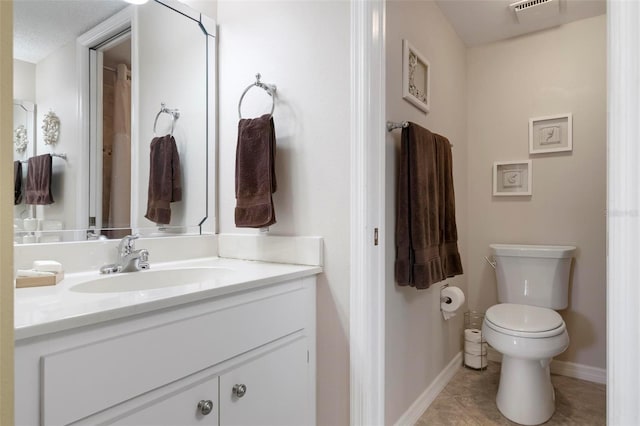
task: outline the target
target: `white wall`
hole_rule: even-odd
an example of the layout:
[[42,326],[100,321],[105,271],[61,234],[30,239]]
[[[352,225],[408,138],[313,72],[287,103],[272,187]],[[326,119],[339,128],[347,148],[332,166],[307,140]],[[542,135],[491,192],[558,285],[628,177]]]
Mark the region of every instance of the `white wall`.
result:
[[[238,117],[237,108],[240,95],[247,86],[255,81],[255,73],[262,72],[263,82],[277,84],[277,101],[274,117],[277,142],[276,167],[278,189],[274,196],[277,223],[270,228],[270,233],[280,235],[318,235],[324,237],[325,249],[324,273],[319,276],[317,295],[317,391],[318,425],[344,425],[349,423],[349,358],[348,354],[349,260],[349,94],[350,38],[349,3],[341,1],[255,1],[220,1],[218,5],[219,43],[219,205],[220,231],[224,233],[254,233],[258,231],[235,228],[234,220],[234,175]],[[254,88],[243,110],[244,115],[258,114],[258,104],[269,97]],[[260,104],[262,113],[267,105]]]
[[217,21],[217,0],[179,0],[193,9]]
[[[468,268],[470,308],[483,311],[497,301],[494,273],[482,257],[489,254],[489,243],[522,243],[575,244],[578,248],[574,263],[569,308],[561,313],[567,324],[571,343],[568,350],[557,359],[605,369],[606,331],[605,221],[606,155],[606,19],[603,15],[529,35],[470,49],[468,55],[469,124],[468,129],[469,151],[469,209]],[[528,118],[567,112],[573,113],[573,151],[569,153],[534,155],[528,154]],[[533,195],[529,197],[491,197],[491,170],[493,161],[533,159]]]
[[15,59],[13,61],[13,73],[14,77],[13,86],[13,95],[14,99],[32,102],[35,102],[36,95],[35,90],[36,85],[35,82],[35,71],[36,69],[35,64]]
[[[387,5],[386,18],[386,75],[387,119],[397,121],[409,120],[447,137],[453,145],[453,161],[456,202],[456,218],[459,237],[459,247],[465,272],[468,267],[468,257],[465,249],[467,242],[467,168],[466,49],[434,1],[389,1]],[[386,424],[393,424],[410,406],[460,350],[464,307],[458,316],[448,321],[443,320],[440,310],[440,290],[442,283],[438,283],[425,290],[397,286],[394,279],[396,174],[400,143],[400,130],[395,130],[387,136],[386,169],[387,180],[386,197],[386,227],[388,236],[386,250],[386,387],[385,408]],[[402,98],[402,39],[406,39],[431,62],[431,110],[429,114],[424,113]],[[466,291],[467,274],[445,281]]]
[[[37,136],[36,155],[52,152],[68,154],[67,160],[53,157],[53,168],[52,191],[54,204],[37,207],[37,217],[49,220],[61,220],[66,228],[73,229],[76,223],[76,206],[77,182],[79,181],[78,166],[87,159],[81,158],[78,146],[81,142],[78,134],[78,100],[76,68],[76,48],[75,41],[71,41],[36,64],[36,101],[37,107],[36,124]],[[51,109],[60,119],[60,130],[58,142],[54,145],[45,145],[41,127],[43,118]]]

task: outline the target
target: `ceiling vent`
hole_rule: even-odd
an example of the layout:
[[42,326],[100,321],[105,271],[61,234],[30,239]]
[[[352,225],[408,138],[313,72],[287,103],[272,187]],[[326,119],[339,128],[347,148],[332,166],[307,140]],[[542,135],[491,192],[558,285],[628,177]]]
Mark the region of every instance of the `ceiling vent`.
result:
[[523,0],[510,4],[510,7],[515,13],[519,23],[524,24],[543,23],[547,20],[552,19],[557,19],[560,11],[560,0]]

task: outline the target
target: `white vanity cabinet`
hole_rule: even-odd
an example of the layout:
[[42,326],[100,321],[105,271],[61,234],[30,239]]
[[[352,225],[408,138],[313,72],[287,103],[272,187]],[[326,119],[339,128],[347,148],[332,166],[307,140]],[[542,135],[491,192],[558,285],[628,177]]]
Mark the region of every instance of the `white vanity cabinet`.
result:
[[315,423],[315,276],[280,283],[259,286],[206,299],[104,322],[16,340],[16,425],[114,424],[125,425],[310,425]]
[[308,412],[312,411],[307,392],[303,391],[308,368],[306,343],[301,338],[287,343],[242,365],[220,376],[220,424],[229,425],[258,425],[297,426],[309,423]]

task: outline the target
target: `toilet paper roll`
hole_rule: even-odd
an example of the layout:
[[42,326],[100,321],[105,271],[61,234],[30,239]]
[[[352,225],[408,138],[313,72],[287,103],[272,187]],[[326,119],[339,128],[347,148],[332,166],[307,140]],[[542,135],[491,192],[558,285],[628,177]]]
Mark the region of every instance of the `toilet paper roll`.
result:
[[453,317],[458,309],[464,304],[465,300],[465,296],[461,289],[457,287],[448,286],[441,290],[441,308],[445,321]]
[[481,343],[465,342],[465,346],[464,351],[469,354],[476,355],[486,355],[487,353],[487,343]]
[[465,353],[464,360],[465,366],[477,369],[481,369],[487,367],[488,360],[487,362],[487,356],[475,355]]
[[465,329],[464,335],[465,341],[477,343],[483,342],[487,341],[483,338],[481,330],[473,328],[469,329]]
[[35,235],[24,235],[22,241],[25,245],[26,244],[36,243],[36,239]]
[[31,232],[35,231],[39,228],[38,227],[39,220],[35,218],[25,218],[23,221],[23,226],[24,230]]

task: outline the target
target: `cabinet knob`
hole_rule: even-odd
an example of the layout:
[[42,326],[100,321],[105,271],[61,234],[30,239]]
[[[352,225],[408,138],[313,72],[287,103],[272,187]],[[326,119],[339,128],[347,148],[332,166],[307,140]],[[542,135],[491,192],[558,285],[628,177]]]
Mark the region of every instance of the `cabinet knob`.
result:
[[236,396],[238,398],[242,398],[245,394],[247,389],[246,385],[242,384],[235,384],[232,390],[234,396]]
[[200,411],[202,415],[207,415],[211,413],[213,409],[213,402],[210,400],[200,400],[198,404],[198,408]]

